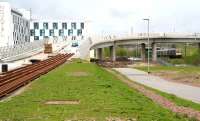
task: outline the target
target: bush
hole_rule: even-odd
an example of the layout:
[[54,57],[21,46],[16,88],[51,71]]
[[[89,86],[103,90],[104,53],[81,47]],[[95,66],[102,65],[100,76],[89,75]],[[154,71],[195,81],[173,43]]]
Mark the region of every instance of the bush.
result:
[[116,52],[117,56],[127,56],[127,50],[124,48],[117,48],[117,51]]
[[182,58],[180,59],[170,59],[170,63],[175,64],[185,64],[186,63],[184,59]]
[[200,64],[200,54],[197,50],[193,55],[185,57],[185,60],[187,64],[198,65]]

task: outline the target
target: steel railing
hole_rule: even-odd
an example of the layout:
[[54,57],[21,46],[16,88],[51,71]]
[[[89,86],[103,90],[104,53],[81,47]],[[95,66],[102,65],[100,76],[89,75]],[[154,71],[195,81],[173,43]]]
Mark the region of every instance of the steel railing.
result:
[[42,51],[44,45],[44,41],[40,40],[41,41],[29,42],[25,43],[12,46],[0,47],[0,60],[5,61],[5,60],[7,61],[11,60],[11,61],[16,58],[17,59],[19,59],[32,54],[35,52]]
[[[91,37],[92,42],[92,46],[93,45],[103,42],[111,42],[115,40],[119,40],[132,39],[138,39],[138,40],[142,39],[146,39],[148,37],[148,33],[135,33],[133,34],[123,34],[109,35],[105,35],[101,36],[97,35]],[[170,33],[150,33],[149,36],[151,38],[183,38],[194,39],[198,39],[199,41],[200,37],[200,33],[172,33],[168,32]]]

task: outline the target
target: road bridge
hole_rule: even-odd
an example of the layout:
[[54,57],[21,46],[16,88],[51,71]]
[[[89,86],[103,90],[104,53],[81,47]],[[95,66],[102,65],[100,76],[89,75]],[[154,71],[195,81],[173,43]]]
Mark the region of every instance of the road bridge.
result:
[[146,46],[151,47],[152,47],[152,61],[157,61],[157,44],[160,43],[195,43],[199,45],[199,49],[200,47],[200,33],[150,33],[149,36],[149,44],[148,41],[148,33],[139,33],[137,34],[128,35],[112,36],[100,37],[92,38],[92,42],[93,42],[91,47],[90,50],[95,50],[97,59],[103,59],[103,55],[102,49],[106,47],[109,47],[110,49],[110,54],[113,61],[117,60],[116,59],[116,48],[117,46],[134,45],[138,44],[141,45],[141,56],[142,60],[145,60],[145,52]]

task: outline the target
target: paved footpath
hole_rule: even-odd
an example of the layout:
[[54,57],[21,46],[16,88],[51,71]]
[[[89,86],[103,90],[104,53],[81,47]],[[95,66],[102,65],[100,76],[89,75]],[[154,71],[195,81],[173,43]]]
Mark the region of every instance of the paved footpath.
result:
[[153,88],[157,89],[161,91],[176,95],[177,96],[185,99],[190,100],[197,103],[200,103],[200,89],[199,87],[195,87],[182,84],[178,83],[170,82],[163,79],[159,77],[151,75],[148,75],[146,72],[131,68],[113,68],[117,71],[126,76],[131,80],[136,82],[147,86]]

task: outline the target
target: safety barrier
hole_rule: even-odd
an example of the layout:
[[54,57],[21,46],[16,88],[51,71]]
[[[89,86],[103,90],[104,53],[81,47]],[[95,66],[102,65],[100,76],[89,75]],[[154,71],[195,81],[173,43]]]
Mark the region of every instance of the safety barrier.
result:
[[13,46],[1,47],[0,48],[0,60],[4,62],[16,60],[24,58],[40,52],[43,51],[44,41],[36,41],[34,42],[28,42],[26,43]]

